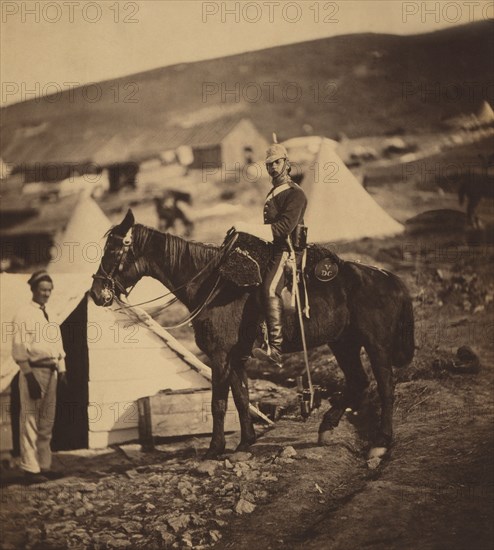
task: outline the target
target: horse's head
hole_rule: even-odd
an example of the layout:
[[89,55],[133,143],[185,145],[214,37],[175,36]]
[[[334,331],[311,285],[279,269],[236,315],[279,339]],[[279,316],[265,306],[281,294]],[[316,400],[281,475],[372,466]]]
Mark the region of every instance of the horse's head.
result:
[[119,225],[112,228],[108,234],[102,258],[97,273],[93,275],[93,282],[90,292],[93,299],[97,305],[104,306],[111,305],[116,295],[128,295],[127,289],[135,285],[142,276],[139,272],[136,253],[134,246],[134,216],[130,208],[123,220]]

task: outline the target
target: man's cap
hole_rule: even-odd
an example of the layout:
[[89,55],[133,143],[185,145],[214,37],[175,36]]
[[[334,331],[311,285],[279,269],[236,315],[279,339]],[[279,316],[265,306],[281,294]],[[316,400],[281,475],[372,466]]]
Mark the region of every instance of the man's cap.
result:
[[53,284],[53,280],[49,274],[46,270],[40,270],[33,273],[28,281],[29,286],[30,286],[32,290],[38,283],[43,281],[47,281]]

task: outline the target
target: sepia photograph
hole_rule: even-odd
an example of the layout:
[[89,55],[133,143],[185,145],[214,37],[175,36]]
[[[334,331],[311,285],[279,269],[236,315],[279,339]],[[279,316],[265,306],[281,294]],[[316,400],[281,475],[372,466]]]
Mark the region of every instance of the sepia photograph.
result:
[[0,0],[0,305],[2,338],[0,360],[0,550],[126,549],[269,550],[493,550],[494,542],[494,9],[493,0],[132,0]]

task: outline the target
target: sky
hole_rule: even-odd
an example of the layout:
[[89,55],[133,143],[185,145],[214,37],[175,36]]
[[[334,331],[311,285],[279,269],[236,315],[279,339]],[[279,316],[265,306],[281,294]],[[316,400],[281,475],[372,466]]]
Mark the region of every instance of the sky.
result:
[[373,32],[405,35],[429,32],[494,17],[493,0],[460,1],[342,0],[338,1],[314,0],[205,1],[187,0],[96,0],[1,0],[0,56],[1,104],[5,105],[77,86],[173,64],[194,61],[348,33]]

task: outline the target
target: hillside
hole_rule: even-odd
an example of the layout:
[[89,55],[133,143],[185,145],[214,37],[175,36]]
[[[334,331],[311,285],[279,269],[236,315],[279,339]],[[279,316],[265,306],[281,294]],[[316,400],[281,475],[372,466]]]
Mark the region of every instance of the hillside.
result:
[[[266,136],[275,128],[282,138],[304,133],[303,126],[310,132],[333,137],[342,131],[352,137],[390,132],[402,128],[412,131],[435,130],[441,120],[456,113],[474,111],[482,99],[494,102],[494,90],[488,81],[494,72],[494,35],[491,22],[481,22],[424,35],[404,36],[365,34],[340,36],[192,63],[170,66],[100,83],[91,89],[79,88],[59,95],[15,104],[2,109],[2,146],[6,147],[16,131],[62,136],[75,143],[97,137],[108,138],[117,134],[131,136],[167,125],[185,125],[229,114],[249,116]],[[92,101],[96,94],[100,96],[97,101]]]

